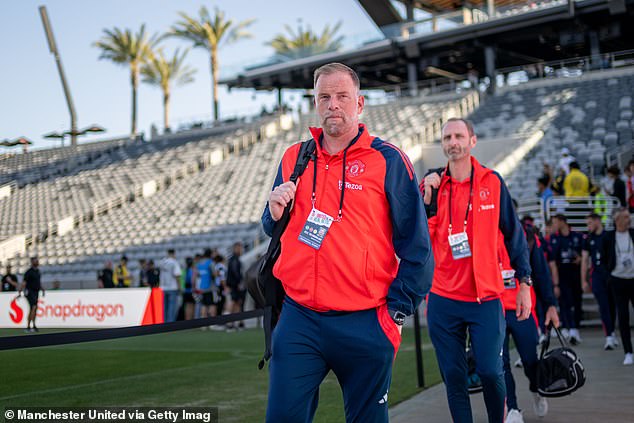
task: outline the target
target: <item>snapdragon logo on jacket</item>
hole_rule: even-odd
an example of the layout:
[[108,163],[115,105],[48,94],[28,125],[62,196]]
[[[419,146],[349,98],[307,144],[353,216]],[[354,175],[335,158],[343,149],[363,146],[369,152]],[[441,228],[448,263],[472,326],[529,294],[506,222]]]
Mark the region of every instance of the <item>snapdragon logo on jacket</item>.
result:
[[19,324],[22,320],[24,316],[24,312],[21,307],[17,304],[17,299],[20,297],[15,297],[10,304],[10,308],[9,313],[10,318],[15,324]]

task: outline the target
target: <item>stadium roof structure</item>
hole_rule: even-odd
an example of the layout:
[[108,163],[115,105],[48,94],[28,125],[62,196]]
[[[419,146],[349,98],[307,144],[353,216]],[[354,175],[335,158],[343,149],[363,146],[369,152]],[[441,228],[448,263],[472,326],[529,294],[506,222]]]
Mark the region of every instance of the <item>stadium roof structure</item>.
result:
[[[417,7],[432,6],[438,8],[463,6],[462,12],[450,11],[448,21],[463,21],[448,29],[430,28],[435,22],[435,15],[423,22],[406,21],[396,12],[393,4],[387,0],[359,0],[360,4],[388,36],[383,39],[367,43],[352,50],[326,53],[285,62],[252,67],[234,76],[222,79],[220,83],[232,88],[253,88],[259,90],[270,90],[287,88],[300,89],[312,89],[314,69],[326,63],[335,61],[344,63],[358,71],[363,89],[412,89],[430,79],[465,80],[470,73],[492,77],[497,69],[591,56],[596,57],[598,61],[603,53],[634,49],[634,0],[556,0],[540,4],[521,2],[517,0],[496,0],[495,5],[526,5],[518,9],[493,14],[491,18],[479,9],[470,9],[473,4],[481,4],[487,0],[473,0],[466,9],[467,2],[443,0],[412,1]],[[394,25],[402,30],[394,33]]]

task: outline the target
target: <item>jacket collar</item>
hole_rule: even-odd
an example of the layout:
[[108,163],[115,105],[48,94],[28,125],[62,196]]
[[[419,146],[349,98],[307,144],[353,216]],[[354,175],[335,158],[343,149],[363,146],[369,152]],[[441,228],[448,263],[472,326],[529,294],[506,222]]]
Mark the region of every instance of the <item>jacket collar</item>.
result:
[[[373,138],[369,133],[367,129],[365,124],[361,123],[359,125],[359,134],[355,142],[350,147],[348,150],[348,153],[355,150],[360,149],[367,148],[371,145]],[[321,146],[323,134],[323,128],[315,127],[309,127],[309,130],[313,138],[316,142],[316,149],[318,155],[328,154]]]
[[[474,183],[478,182],[486,175],[492,172],[492,170],[480,164],[478,160],[474,157],[470,156],[471,163],[473,167]],[[444,171],[442,180],[441,181],[441,185],[447,182],[450,178],[449,165],[447,164]]]

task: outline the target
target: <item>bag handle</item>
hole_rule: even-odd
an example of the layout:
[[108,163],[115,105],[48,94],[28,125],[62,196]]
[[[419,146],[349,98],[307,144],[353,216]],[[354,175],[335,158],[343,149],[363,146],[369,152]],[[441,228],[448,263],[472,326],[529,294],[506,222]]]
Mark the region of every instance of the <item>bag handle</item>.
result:
[[552,322],[550,322],[546,329],[547,334],[544,342],[542,345],[540,353],[540,361],[544,356],[548,350],[550,345],[551,330],[554,329],[561,346],[565,348],[569,348],[569,344],[565,339],[558,328],[554,326]]

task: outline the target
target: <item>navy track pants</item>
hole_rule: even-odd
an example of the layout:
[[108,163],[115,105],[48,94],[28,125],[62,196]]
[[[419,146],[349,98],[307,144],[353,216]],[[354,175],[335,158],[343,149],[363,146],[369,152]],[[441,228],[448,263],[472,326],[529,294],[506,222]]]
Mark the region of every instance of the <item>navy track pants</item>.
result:
[[342,389],[347,422],[374,423],[388,422],[388,391],[390,386],[393,361],[401,339],[396,325],[389,315],[385,305],[376,309],[351,312],[317,312],[302,306],[287,297],[284,303],[280,320],[273,333],[269,392],[266,421],[272,423],[312,422],[318,404],[319,386],[330,370],[334,372]]
[[506,336],[504,341],[503,358],[504,375],[506,384],[507,405],[509,409],[519,409],[517,402],[515,383],[511,369],[509,350],[509,339],[511,335],[520,357],[522,361],[524,372],[529,380],[529,390],[532,392],[537,392],[537,376],[538,358],[536,349],[538,342],[538,336],[537,327],[533,315],[530,315],[528,319],[522,321],[518,321],[515,310],[506,310]]
[[427,318],[430,336],[435,349],[439,367],[445,382],[450,412],[455,423],[472,423],[473,419],[467,385],[468,368],[465,350],[467,330],[469,330],[472,348],[476,363],[476,371],[482,381],[484,398],[490,423],[502,423],[504,419],[505,384],[502,361],[502,352],[506,326],[501,302],[497,299],[480,303],[451,300],[432,293],[429,294]]

